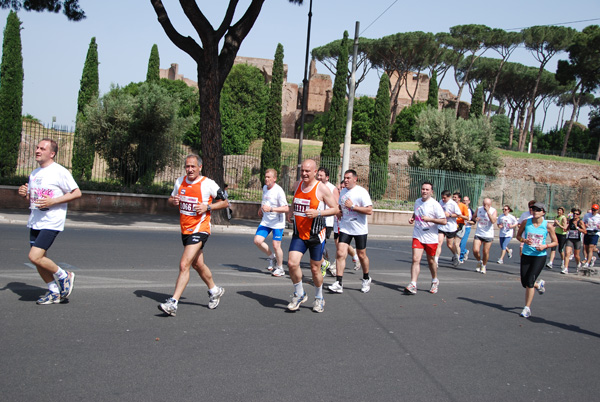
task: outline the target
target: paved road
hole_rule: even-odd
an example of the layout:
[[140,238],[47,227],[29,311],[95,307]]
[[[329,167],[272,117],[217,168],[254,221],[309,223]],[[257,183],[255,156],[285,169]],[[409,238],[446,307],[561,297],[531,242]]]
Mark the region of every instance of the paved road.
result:
[[252,243],[252,234],[215,233],[209,240],[205,256],[218,284],[227,288],[219,308],[208,311],[206,289],[198,277],[193,276],[175,317],[164,317],[155,306],[172,293],[181,246],[177,232],[166,228],[124,229],[72,226],[59,236],[49,256],[77,273],[75,289],[67,305],[36,306],[35,299],[45,291],[36,272],[26,263],[28,229],[0,222],[1,379],[2,400],[22,401],[56,396],[67,400],[106,401],[210,400],[219,401],[359,401],[436,400],[440,401],[595,400],[600,392],[597,376],[600,340],[600,324],[597,318],[598,283],[545,270],[548,294],[535,297],[530,320],[519,317],[525,293],[519,285],[517,260],[502,266],[490,263],[487,275],[475,274],[472,260],[454,270],[444,248],[440,271],[440,291],[436,296],[426,292],[429,280],[425,265],[417,296],[404,296],[400,290],[409,280],[410,243],[408,239],[369,238],[368,251],[371,259],[374,284],[369,294],[360,293],[360,273],[346,271],[344,295],[326,294],[325,312],[317,315],[309,310],[315,290],[308,284],[309,301],[295,314],[285,311],[292,289],[290,278],[272,278],[264,268],[266,261]]

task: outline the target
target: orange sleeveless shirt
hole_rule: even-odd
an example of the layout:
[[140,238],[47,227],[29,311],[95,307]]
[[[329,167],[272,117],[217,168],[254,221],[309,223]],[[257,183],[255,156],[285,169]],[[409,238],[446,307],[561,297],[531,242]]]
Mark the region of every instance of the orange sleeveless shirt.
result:
[[197,182],[192,184],[188,183],[185,177],[176,191],[180,198],[179,203],[181,234],[206,233],[210,234],[211,230],[210,225],[210,211],[199,215],[194,209],[195,205],[202,203],[212,204],[212,195],[202,193],[202,184],[207,177],[203,177]]
[[320,209],[321,203],[317,197],[317,189],[320,183],[318,180],[313,188],[306,192],[302,191],[302,182],[300,182],[294,194],[293,204],[294,222],[294,232],[301,240],[309,240],[312,233],[319,229],[318,235],[322,243],[323,239],[324,240],[326,229],[323,224],[323,228],[315,227],[316,221],[323,221],[323,217],[315,218],[308,218],[305,214],[306,209]]

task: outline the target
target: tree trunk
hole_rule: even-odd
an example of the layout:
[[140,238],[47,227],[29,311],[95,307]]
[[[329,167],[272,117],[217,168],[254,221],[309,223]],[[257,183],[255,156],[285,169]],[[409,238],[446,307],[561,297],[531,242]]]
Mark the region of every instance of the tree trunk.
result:
[[572,129],[579,104],[581,97],[581,92],[580,92],[577,97],[573,96],[573,109],[570,121],[569,121],[561,153],[561,156],[565,156],[567,148],[567,146],[570,134]]
[[528,151],[528,154],[533,147],[534,128],[535,116],[535,115],[537,108],[534,108],[531,122],[531,125],[529,129],[530,134],[529,138]]
[[[398,78],[391,91],[391,97],[390,124],[393,124],[397,115],[398,111],[398,103],[399,93],[402,87],[402,77],[397,70],[391,73],[393,74],[395,72]],[[390,73],[387,75],[391,77]]]
[[511,113],[510,121],[509,136],[509,148],[512,149],[514,132],[514,123],[516,111],[516,108],[514,108]]
[[524,131],[524,123],[526,110],[525,108],[525,104],[519,109],[518,120],[519,135],[518,150],[519,152],[523,152],[524,148],[524,141],[526,133]]
[[525,128],[527,131],[528,126],[529,126],[535,104],[535,101],[537,92],[541,78],[546,63],[542,63],[540,67],[537,79],[534,88],[532,92],[531,97],[528,108],[527,109],[527,119],[525,124]]

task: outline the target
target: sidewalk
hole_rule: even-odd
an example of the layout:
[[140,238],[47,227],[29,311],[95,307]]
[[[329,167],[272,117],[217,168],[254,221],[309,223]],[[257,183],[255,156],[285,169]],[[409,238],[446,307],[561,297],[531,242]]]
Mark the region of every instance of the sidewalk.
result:
[[[118,230],[140,229],[149,230],[166,230],[179,231],[179,220],[177,215],[123,214],[115,214],[96,212],[68,211],[65,228],[73,227],[96,228]],[[413,226],[379,225],[369,225],[369,238],[398,239],[411,239]],[[232,219],[228,225],[212,225],[212,233],[241,233],[254,234],[260,221],[256,220]],[[30,210],[22,209],[1,209],[0,214],[0,223],[14,224],[26,226]],[[291,229],[285,230],[291,235]]]

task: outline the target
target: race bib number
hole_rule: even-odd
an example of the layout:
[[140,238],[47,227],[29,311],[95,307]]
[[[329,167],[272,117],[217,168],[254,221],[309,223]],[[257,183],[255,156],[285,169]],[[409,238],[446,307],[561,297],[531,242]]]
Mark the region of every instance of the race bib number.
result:
[[294,210],[294,215],[296,216],[300,216],[305,217],[306,215],[306,210],[310,208],[310,200],[308,199],[304,199],[294,198],[293,204]]
[[578,230],[569,230],[568,233],[568,238],[571,239],[579,239],[580,235]]
[[528,233],[527,235],[527,239],[531,241],[530,247],[534,247],[540,246],[545,243],[544,242],[544,236],[541,234]]
[[196,216],[197,214],[195,210],[195,207],[198,203],[198,197],[180,196],[180,200],[179,204],[180,214],[191,216]]
[[30,191],[30,209],[34,210],[37,209],[44,211],[48,210],[50,208],[39,208],[36,203],[38,199],[43,197],[44,196],[47,198],[53,198],[54,193],[53,190],[38,188],[32,188]]

